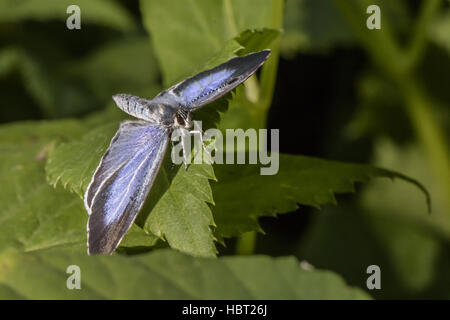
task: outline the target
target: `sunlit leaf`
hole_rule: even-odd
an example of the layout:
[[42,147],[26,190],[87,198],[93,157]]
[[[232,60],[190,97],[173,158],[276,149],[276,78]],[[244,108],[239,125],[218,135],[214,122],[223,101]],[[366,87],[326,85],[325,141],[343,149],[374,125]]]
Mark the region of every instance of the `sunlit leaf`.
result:
[[235,236],[247,231],[261,230],[258,224],[258,217],[265,216],[274,216],[279,213],[287,213],[295,210],[301,205],[319,207],[328,204],[336,204],[335,194],[355,192],[354,186],[355,182],[367,182],[372,178],[378,177],[397,178],[411,182],[424,192],[426,204],[429,200],[429,194],[420,183],[399,173],[374,167],[369,165],[345,163],[309,157],[279,154],[279,172],[274,175],[261,175],[260,165],[216,165],[215,169],[218,182],[212,185],[214,194],[215,206],[213,210],[217,227],[216,234],[220,237],[228,237]]
[[232,0],[209,1],[205,0],[191,1],[188,6],[184,1],[172,0],[162,2],[153,0],[141,0],[141,8],[145,26],[151,32],[153,44],[164,75],[164,84],[169,85],[176,81],[193,73],[198,66],[202,66],[212,57],[222,51],[225,43],[229,40],[237,36],[243,31],[248,29],[269,28],[277,28],[281,27],[271,25],[272,1],[268,0],[250,0],[246,1]]

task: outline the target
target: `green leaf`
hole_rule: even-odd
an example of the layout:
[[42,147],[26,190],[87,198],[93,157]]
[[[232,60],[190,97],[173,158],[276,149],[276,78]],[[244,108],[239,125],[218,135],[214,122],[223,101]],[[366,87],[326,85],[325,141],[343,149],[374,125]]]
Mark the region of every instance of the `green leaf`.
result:
[[151,33],[155,51],[161,66],[163,73],[165,85],[172,85],[175,81],[193,74],[198,66],[204,66],[205,62],[223,50],[225,43],[247,29],[270,28],[281,28],[271,24],[273,1],[269,0],[249,0],[245,1],[233,0],[210,1],[206,0],[189,1],[187,5],[185,1],[175,0],[162,1],[148,0],[141,0],[141,10],[145,27]]
[[429,203],[429,194],[420,183],[399,173],[374,167],[369,165],[345,163],[309,157],[279,154],[279,172],[275,175],[260,175],[260,165],[216,165],[215,169],[218,182],[212,185],[215,199],[214,216],[217,226],[216,234],[219,238],[236,236],[248,231],[256,230],[262,231],[257,221],[259,216],[274,216],[278,213],[286,213],[296,210],[299,205],[318,207],[327,204],[336,204],[335,194],[354,192],[354,182],[366,182],[375,177],[399,178],[414,184],[423,191]]
[[48,181],[55,187],[59,181],[66,189],[68,186],[70,191],[75,193],[82,198],[94,172],[107,148],[110,140],[119,127],[118,122],[102,126],[89,132],[89,134],[85,134],[81,140],[63,144],[58,147],[50,154],[45,167]]
[[134,223],[120,244],[119,250],[123,248],[131,249],[138,248],[136,249],[143,248],[147,249],[156,245],[158,241],[158,238],[150,234],[135,224]]
[[[20,22],[24,20],[35,20],[39,21],[55,19],[65,20],[71,15],[65,12],[69,6],[75,4],[80,7],[82,29],[85,22],[97,24],[120,30],[129,30],[135,27],[132,17],[125,9],[114,1],[110,0],[79,0],[75,2],[68,0],[47,0],[44,2],[37,0],[24,0],[18,1],[0,0],[0,22]],[[60,26],[65,29],[65,23]]]
[[271,47],[272,43],[280,34],[280,30],[266,28],[258,29],[245,30],[240,33],[234,40],[239,43],[242,47],[237,53],[237,55],[242,56],[254,52],[260,51]]
[[[215,225],[211,211],[207,203],[213,203],[212,193],[208,179],[215,179],[212,166],[208,164],[189,165],[187,170],[180,167],[174,178],[170,182],[167,176],[167,169],[163,169],[161,174],[170,186],[167,190],[161,197],[152,210],[145,223],[144,230],[147,230],[158,236],[164,236],[170,246],[177,249],[194,255],[203,256],[214,256],[217,252],[214,243],[214,238],[212,233],[210,227]],[[150,195],[150,202],[152,198]]]
[[[359,289],[348,287],[340,277],[332,272],[302,269],[298,261],[292,257],[271,258],[266,256],[228,257],[216,259],[195,258],[168,250],[158,250],[153,253],[130,257],[116,256],[97,256],[93,257],[53,250],[39,253],[18,254],[13,252],[4,252],[0,254],[0,265],[2,272],[0,276],[0,298],[5,299],[25,298],[30,299],[366,299],[371,298]],[[81,277],[81,290],[67,290],[66,283],[68,276],[66,270],[69,265],[76,265],[80,267]]]

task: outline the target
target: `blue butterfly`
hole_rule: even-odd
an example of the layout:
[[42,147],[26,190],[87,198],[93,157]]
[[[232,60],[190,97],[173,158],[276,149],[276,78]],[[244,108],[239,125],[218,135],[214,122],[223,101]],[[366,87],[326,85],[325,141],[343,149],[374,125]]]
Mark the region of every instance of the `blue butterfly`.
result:
[[127,94],[118,94],[113,96],[116,105],[125,112],[141,120],[122,122],[100,162],[84,195],[84,203],[89,216],[87,227],[88,233],[88,254],[110,254],[115,250],[126,233],[130,229],[148,194],[161,166],[168,145],[169,137],[172,131],[180,127],[188,129],[192,126],[190,113],[195,110],[219,98],[240,84],[253,74],[266,60],[271,53],[268,49],[241,57],[235,57],[212,69],[200,73],[177,84],[159,94],[153,99],[149,100]]

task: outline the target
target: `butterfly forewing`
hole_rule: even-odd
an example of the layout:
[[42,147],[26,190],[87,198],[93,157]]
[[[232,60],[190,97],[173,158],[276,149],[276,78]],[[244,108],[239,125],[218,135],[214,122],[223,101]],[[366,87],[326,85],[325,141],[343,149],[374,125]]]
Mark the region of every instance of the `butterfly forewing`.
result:
[[159,170],[168,144],[169,130],[163,126],[155,125],[142,121],[129,121],[122,123],[100,163],[85,194],[85,206],[90,215],[88,223],[88,253],[111,253],[117,246],[134,221],[146,198]]
[[178,97],[180,105],[188,109],[193,110],[198,108],[217,99],[233,89],[249,77],[263,64],[270,54],[270,50],[264,50],[256,53],[252,53],[242,57],[236,57],[212,69],[200,73],[176,85],[168,90]]

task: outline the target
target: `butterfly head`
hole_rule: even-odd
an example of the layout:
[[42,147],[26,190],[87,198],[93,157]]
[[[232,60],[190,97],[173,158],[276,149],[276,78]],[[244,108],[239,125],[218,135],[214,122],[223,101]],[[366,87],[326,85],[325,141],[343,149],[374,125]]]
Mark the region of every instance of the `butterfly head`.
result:
[[174,127],[179,127],[187,129],[189,129],[192,127],[191,116],[190,118],[190,113],[188,110],[181,108],[175,113],[174,118]]

